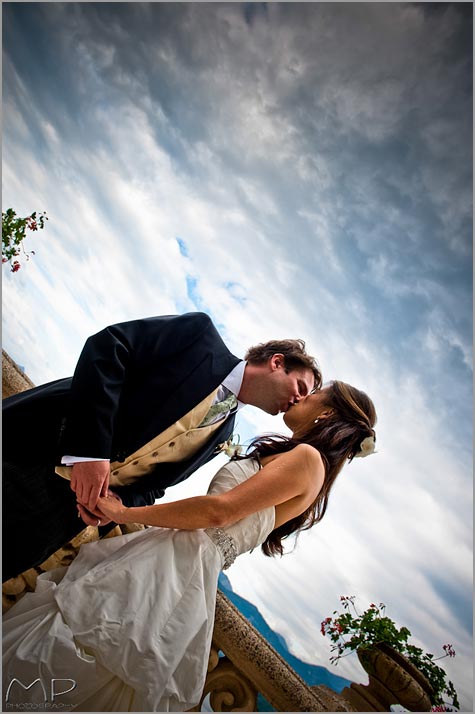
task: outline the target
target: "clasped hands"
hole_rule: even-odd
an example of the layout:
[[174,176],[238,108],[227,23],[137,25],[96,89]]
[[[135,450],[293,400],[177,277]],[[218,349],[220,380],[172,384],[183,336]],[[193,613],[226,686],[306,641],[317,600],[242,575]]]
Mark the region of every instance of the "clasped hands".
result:
[[96,526],[109,524],[113,518],[118,505],[122,503],[120,497],[109,489],[110,462],[106,461],[89,461],[75,463],[72,468],[71,481],[71,489],[76,493],[78,514],[87,525]]

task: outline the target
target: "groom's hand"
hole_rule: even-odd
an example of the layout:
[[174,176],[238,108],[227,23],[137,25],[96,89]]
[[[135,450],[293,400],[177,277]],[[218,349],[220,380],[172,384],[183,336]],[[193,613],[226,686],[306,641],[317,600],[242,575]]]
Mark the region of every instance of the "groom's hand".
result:
[[[109,482],[110,468],[110,463],[107,461],[89,461],[85,462],[78,462],[73,465],[71,476],[71,489],[75,492],[78,503],[93,514],[97,504],[98,498],[107,494]],[[86,521],[89,525],[97,525],[97,523],[90,523]],[[83,513],[80,513],[84,520]]]

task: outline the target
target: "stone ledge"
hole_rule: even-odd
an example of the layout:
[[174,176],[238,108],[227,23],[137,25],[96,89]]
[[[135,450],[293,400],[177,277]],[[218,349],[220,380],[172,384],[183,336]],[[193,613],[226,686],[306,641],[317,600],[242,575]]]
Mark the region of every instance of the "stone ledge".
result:
[[318,686],[310,687],[304,681],[222,593],[218,590],[213,640],[215,647],[223,652],[233,663],[237,670],[243,674],[277,711],[310,711],[354,711],[352,705],[341,696],[325,687]]
[[2,348],[2,397],[6,398],[20,392],[33,388],[35,385],[28,377],[18,366],[6,352]]

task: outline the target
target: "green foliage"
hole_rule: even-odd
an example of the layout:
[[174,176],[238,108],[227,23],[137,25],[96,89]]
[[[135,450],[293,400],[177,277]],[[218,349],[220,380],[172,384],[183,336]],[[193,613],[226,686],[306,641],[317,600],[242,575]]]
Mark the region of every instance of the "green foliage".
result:
[[444,694],[449,697],[455,707],[459,708],[459,704],[456,690],[452,682],[446,679],[447,675],[443,668],[435,664],[435,659],[441,659],[446,656],[456,656],[450,645],[444,645],[446,654],[438,658],[434,658],[434,654],[426,653],[420,648],[413,645],[407,644],[403,653],[411,663],[413,663],[428,680],[436,694],[433,703],[438,705],[443,703],[442,695]]
[[[421,649],[407,642],[412,633],[405,627],[398,628],[392,620],[384,614],[385,608],[384,602],[376,606],[373,602],[364,613],[359,614],[354,604],[355,596],[346,597],[341,595],[340,599],[344,612],[333,611],[334,617],[327,617],[321,624],[321,633],[330,637],[332,644],[331,651],[336,653],[329,658],[332,663],[337,664],[339,659],[360,648],[369,648],[381,643],[387,644],[406,657],[428,680],[433,690],[432,701],[434,705],[443,704],[443,695],[450,697],[454,706],[458,708],[459,704],[456,691],[452,682],[447,680],[447,675],[441,667],[435,664],[434,654],[426,653]],[[443,645],[445,654],[435,659],[455,656],[455,652],[451,645]]]
[[26,251],[23,242],[26,236],[27,229],[33,232],[44,228],[45,221],[48,220],[45,212],[39,214],[37,218],[37,212],[23,218],[19,217],[13,209],[9,208],[4,212],[2,212],[2,264],[10,263],[11,271],[16,272],[20,269],[21,265],[17,258],[22,251],[27,261],[30,259],[30,255],[34,255],[35,251]]

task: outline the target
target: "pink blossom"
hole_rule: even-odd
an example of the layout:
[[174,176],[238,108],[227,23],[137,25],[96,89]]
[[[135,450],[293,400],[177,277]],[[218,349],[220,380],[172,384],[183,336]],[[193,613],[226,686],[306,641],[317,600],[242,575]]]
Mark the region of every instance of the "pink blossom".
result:
[[451,644],[445,644],[447,645],[443,645],[443,649],[449,657],[455,657],[456,653]]

